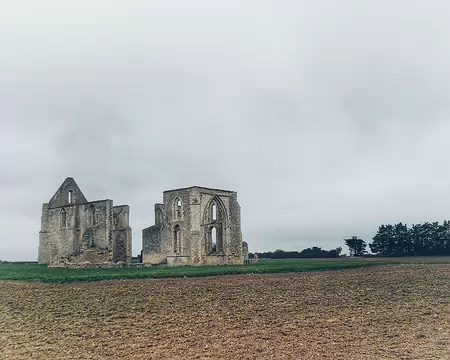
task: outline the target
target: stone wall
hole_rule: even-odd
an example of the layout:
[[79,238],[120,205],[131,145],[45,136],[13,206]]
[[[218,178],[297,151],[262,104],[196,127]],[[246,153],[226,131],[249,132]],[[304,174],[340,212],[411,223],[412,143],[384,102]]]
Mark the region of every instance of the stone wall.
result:
[[114,262],[122,261],[126,263],[131,263],[132,253],[132,233],[131,228],[129,225],[129,219],[130,209],[128,205],[123,205],[119,206],[113,206],[113,244]]
[[243,264],[242,240],[240,218],[240,207],[237,201],[237,194],[230,191],[197,187],[192,187],[163,192],[163,204],[155,204],[155,225],[143,230],[143,263],[156,264],[167,262],[168,265],[202,265]]
[[113,207],[113,201],[108,199],[88,202],[72,178],[67,178],[49,202],[42,205],[41,230],[39,236],[39,263],[48,264],[55,267],[60,263],[65,265],[85,263],[102,263],[118,261],[131,262],[131,229],[129,225],[129,206]]
[[249,260],[248,244],[246,242],[242,242],[243,256],[244,262],[248,260]]
[[165,236],[165,230],[163,232],[164,224],[158,224],[143,230],[143,240],[142,263],[159,264],[166,261],[166,259],[171,253],[170,249],[167,249],[163,246],[168,244],[168,241],[163,241],[163,237]]

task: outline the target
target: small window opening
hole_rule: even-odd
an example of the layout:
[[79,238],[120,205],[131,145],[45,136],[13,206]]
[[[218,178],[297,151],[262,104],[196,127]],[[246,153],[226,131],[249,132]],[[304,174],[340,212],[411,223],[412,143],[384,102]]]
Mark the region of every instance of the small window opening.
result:
[[212,252],[217,252],[217,230],[214,226],[211,231],[212,248]]
[[181,252],[181,228],[179,225],[176,225],[175,229],[174,227],[174,253],[175,255],[179,255]]
[[181,199],[178,198],[176,201],[175,218],[177,219],[181,219],[182,213],[182,203]]
[[73,192],[71,189],[68,193],[68,200],[69,204],[72,204],[73,200]]
[[213,221],[217,221],[217,205],[215,204],[213,204],[212,209],[212,219]]
[[90,226],[94,226],[95,224],[95,209],[94,205],[90,205],[89,207],[88,214],[88,225]]
[[66,226],[66,220],[67,220],[66,216],[66,212],[64,208],[62,208],[60,214],[60,226],[61,228],[65,228]]

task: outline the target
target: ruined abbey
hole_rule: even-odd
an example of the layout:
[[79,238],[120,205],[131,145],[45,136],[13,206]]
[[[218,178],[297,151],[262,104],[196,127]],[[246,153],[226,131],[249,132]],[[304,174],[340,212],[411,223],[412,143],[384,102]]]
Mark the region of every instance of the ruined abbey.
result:
[[89,202],[85,197],[73,179],[68,177],[53,196],[48,203],[44,203],[42,208],[41,229],[39,236],[39,246],[38,261],[49,266],[85,266],[94,265],[109,266],[119,263],[131,263],[131,229],[129,225],[129,205],[113,206],[113,201],[108,199]]
[[238,204],[236,192],[194,186],[187,188],[165,191],[163,195],[163,203],[155,204],[155,225],[143,230],[143,241],[142,262],[150,264],[166,264],[171,266],[184,265],[225,265],[242,264],[247,256],[247,245],[242,241],[240,205]]
[[[141,260],[144,265],[158,265],[163,264],[171,266],[190,265],[226,265],[243,264],[248,258],[248,248],[246,243],[242,241],[240,205],[238,204],[236,192],[195,186],[187,188],[165,191],[163,195],[163,203],[155,204],[155,224],[143,230]],[[129,217],[130,209],[128,205],[113,206],[113,201],[108,199],[89,202],[72,178],[67,178],[53,196],[48,203],[44,203],[42,208],[41,227],[39,234],[39,262],[50,266],[81,267],[99,266],[104,267],[116,266],[120,264],[131,264],[131,229],[129,225]]]

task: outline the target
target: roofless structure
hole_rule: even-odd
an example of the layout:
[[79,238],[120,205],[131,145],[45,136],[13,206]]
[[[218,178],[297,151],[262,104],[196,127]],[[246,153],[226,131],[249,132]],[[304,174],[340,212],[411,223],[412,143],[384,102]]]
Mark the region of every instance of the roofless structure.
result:
[[163,203],[155,203],[155,225],[143,230],[143,243],[142,262],[149,264],[165,264],[174,266],[183,265],[225,265],[242,264],[246,258],[247,246],[242,240],[241,227],[241,211],[236,192],[202,187],[194,186],[193,187],[164,191],[163,196]]

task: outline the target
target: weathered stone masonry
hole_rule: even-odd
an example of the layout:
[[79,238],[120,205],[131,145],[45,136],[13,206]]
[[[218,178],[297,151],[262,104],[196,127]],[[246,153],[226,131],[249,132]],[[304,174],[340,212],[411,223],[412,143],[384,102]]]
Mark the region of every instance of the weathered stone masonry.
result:
[[236,192],[195,186],[187,188],[165,191],[163,195],[163,204],[155,204],[155,225],[143,230],[143,241],[142,262],[149,264],[188,265],[225,265],[242,264],[246,255],[244,254],[241,230],[241,215]]
[[38,257],[39,263],[55,266],[88,266],[92,265],[111,266],[118,262],[131,263],[131,229],[129,225],[129,205],[113,206],[113,201],[108,199],[90,202],[89,203],[73,179],[67,178],[48,203],[44,203],[42,208],[41,229],[39,236],[39,253]]

